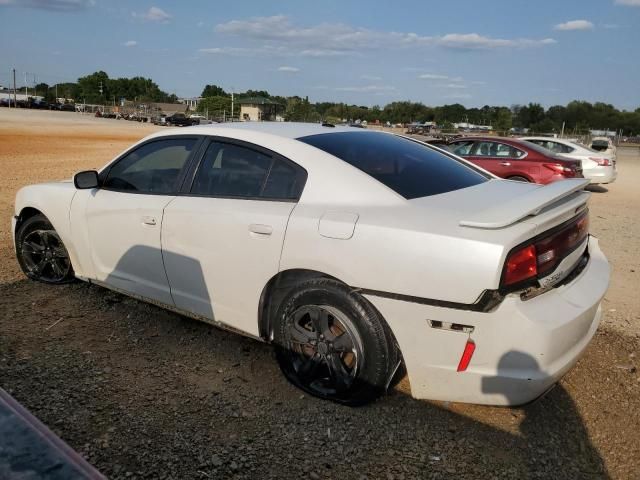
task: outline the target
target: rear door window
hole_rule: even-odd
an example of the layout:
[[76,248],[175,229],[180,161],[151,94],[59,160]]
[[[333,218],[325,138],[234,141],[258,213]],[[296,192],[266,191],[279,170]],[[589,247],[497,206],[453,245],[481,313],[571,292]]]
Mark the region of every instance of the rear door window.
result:
[[520,158],[524,156],[524,152],[510,145],[498,142],[488,141],[478,141],[473,147],[472,152],[472,156],[505,158],[516,159]]
[[301,174],[300,168],[274,155],[243,146],[230,143],[212,142],[207,149],[198,169],[191,190],[191,194],[224,197],[279,199],[293,200],[298,198],[303,186],[305,175]]

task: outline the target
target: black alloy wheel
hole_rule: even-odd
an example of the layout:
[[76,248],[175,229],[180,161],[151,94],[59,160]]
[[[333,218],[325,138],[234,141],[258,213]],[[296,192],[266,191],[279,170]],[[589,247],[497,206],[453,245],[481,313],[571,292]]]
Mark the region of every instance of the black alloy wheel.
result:
[[390,329],[378,311],[360,294],[334,279],[319,277],[304,281],[290,291],[280,305],[273,327],[273,341],[276,347],[276,356],[281,369],[289,381],[309,394],[325,399],[352,406],[362,405],[372,401],[384,392],[401,364],[400,353]]
[[309,305],[298,308],[293,314],[287,329],[288,339],[286,350],[289,352],[291,365],[297,375],[309,388],[321,395],[336,395],[348,389],[353,383],[358,371],[358,362],[362,355],[362,346],[354,327],[345,315],[336,308],[326,305]]
[[73,279],[73,271],[68,252],[58,234],[48,220],[42,215],[37,215],[26,220],[18,230],[16,241],[18,261],[24,273],[31,279],[52,284],[65,283]]

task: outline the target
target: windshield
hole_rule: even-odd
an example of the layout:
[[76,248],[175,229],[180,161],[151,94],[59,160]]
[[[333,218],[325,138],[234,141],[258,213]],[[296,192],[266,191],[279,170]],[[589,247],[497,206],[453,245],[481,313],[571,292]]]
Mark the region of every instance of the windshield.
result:
[[487,181],[489,177],[463,162],[428,147],[421,143],[395,135],[376,132],[340,132],[314,135],[298,138],[298,140],[318,148],[339,158],[366,173],[404,197],[410,199],[440,194],[476,185]]

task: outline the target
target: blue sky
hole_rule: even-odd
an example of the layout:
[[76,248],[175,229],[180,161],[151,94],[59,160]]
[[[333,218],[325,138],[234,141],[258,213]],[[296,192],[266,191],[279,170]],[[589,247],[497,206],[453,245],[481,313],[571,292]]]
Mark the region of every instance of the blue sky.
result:
[[217,84],[228,90],[267,89],[271,94],[308,96],[313,101],[341,101],[364,105],[382,105],[397,100],[411,100],[433,105],[458,102],[467,106],[506,105],[536,101],[546,106],[564,104],[573,99],[609,102],[622,109],[640,108],[640,0],[475,0],[335,1],[216,1],[0,0],[0,84],[8,84],[10,69],[15,67],[21,80],[26,72],[47,83],[68,81],[97,70],[105,70],[111,77],[140,75],[153,78],[163,90],[182,96],[198,96],[206,83]]

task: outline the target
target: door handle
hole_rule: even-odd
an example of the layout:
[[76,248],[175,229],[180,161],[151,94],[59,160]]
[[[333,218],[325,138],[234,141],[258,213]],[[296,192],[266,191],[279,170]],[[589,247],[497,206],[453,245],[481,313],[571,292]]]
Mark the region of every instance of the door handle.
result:
[[502,161],[501,163],[500,161],[500,165],[505,166],[511,166],[511,163],[506,161]]
[[142,219],[142,223],[146,225],[155,226],[156,224],[156,220],[154,217],[150,216],[143,216]]
[[263,235],[267,236],[272,234],[273,230],[272,226],[268,225],[260,224],[253,224],[249,225],[249,232],[254,233],[259,235]]

